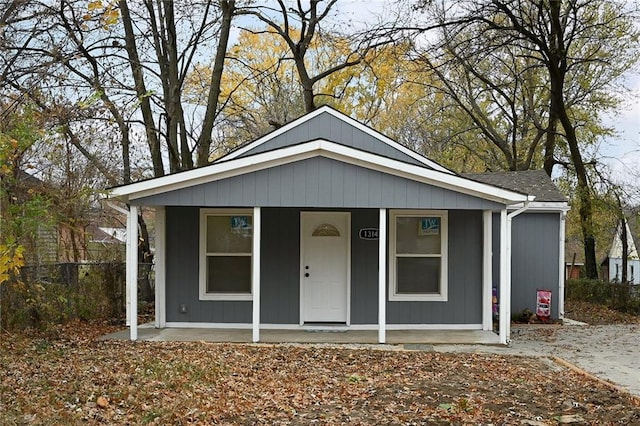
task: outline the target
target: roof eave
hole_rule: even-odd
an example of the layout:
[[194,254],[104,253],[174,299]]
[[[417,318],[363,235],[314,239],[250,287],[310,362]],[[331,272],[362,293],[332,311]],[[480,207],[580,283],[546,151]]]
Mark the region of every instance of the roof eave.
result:
[[239,158],[176,174],[109,189],[109,196],[124,202],[218,180],[318,156],[322,156],[358,166],[376,170],[389,174],[429,184],[506,205],[534,201],[534,196],[475,181],[445,172],[429,169],[359,150],[322,139],[317,139],[306,143]]

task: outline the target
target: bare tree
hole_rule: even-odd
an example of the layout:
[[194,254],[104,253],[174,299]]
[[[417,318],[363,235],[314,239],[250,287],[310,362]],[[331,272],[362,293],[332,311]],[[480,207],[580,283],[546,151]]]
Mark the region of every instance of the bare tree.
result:
[[368,37],[359,36],[353,37],[340,36],[335,38],[341,42],[346,39],[353,41],[353,49],[345,54],[342,58],[322,69],[313,72],[309,65],[308,55],[313,49],[313,44],[318,39],[323,43],[330,43],[332,35],[338,35],[336,31],[323,31],[322,23],[326,22],[338,0],[328,0],[322,9],[323,0],[310,0],[308,8],[303,7],[302,1],[297,1],[294,7],[287,7],[285,0],[277,0],[277,8],[264,7],[251,10],[247,13],[256,17],[268,27],[268,31],[272,31],[279,35],[289,48],[290,57],[283,58],[294,62],[304,100],[305,111],[310,112],[316,109],[316,97],[320,94],[313,88],[318,82],[342,70],[359,64],[365,59],[366,55],[377,47],[387,44],[393,41],[388,37],[373,37],[373,32],[368,33]]
[[[540,0],[475,1],[461,0],[456,2],[422,2],[421,6],[432,13],[437,22],[429,22],[424,28],[446,28],[449,34],[469,34],[491,42],[466,55],[478,55],[491,50],[516,49],[530,66],[536,65],[544,71],[544,83],[548,85],[547,126],[538,124],[537,128],[545,133],[545,169],[550,175],[554,164],[569,165],[577,180],[576,189],[579,201],[579,209],[587,278],[597,278],[597,269],[590,186],[587,168],[591,161],[584,160],[584,145],[579,137],[582,123],[578,107],[594,112],[588,102],[615,90],[615,80],[637,62],[638,33],[633,24],[633,20],[624,4],[613,0],[586,1]],[[560,137],[566,144],[567,162],[559,161],[556,156],[562,153],[558,142]],[[601,105],[607,107],[614,103],[614,96],[609,95]],[[489,68],[485,74],[476,75],[475,79],[492,75]]]

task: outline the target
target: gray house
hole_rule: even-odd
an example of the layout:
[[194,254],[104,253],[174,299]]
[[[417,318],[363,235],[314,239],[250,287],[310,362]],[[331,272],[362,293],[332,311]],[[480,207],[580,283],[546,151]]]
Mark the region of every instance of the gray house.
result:
[[251,328],[254,342],[260,340],[260,329],[336,328],[349,330],[376,329],[379,341],[385,343],[387,330],[493,330],[493,293],[496,288],[499,301],[499,342],[508,342],[511,312],[535,307],[536,288],[553,290],[552,316],[563,316],[564,220],[568,205],[544,173],[528,172],[461,176],[329,107],[322,107],[259,139],[245,145],[205,167],[111,189],[111,196],[129,204],[128,247],[129,318],[131,338],[136,340],[137,283],[137,212],[141,205],[156,209],[156,327]]

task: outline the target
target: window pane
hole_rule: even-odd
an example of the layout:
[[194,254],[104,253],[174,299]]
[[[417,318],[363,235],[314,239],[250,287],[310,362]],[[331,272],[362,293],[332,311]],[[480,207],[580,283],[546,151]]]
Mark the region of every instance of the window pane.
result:
[[251,256],[211,256],[207,258],[207,293],[251,293]]
[[397,287],[396,293],[401,294],[403,293],[408,294],[440,293],[440,270],[441,258],[408,258],[398,257],[396,266],[397,270],[397,279],[396,283]]
[[396,253],[401,254],[441,254],[441,230],[438,230],[438,233],[423,235],[426,232],[422,231],[424,218],[416,217],[396,217]]
[[206,224],[207,228],[207,253],[251,253],[252,239],[252,216],[207,216]]

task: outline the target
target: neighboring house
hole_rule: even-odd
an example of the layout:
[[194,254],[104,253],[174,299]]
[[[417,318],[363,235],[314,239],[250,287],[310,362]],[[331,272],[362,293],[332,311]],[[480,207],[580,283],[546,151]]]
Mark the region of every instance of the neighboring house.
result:
[[578,279],[582,277],[583,273],[584,263],[582,262],[566,262],[566,270],[565,279]]
[[113,260],[123,261],[125,257],[126,231],[124,228],[99,226],[90,225],[88,229],[89,239],[87,246],[87,250],[90,259],[94,260],[98,259],[102,261]]
[[127,250],[130,338],[137,339],[137,227],[136,216],[141,206],[156,208],[156,327],[250,328],[254,341],[260,341],[260,329],[332,328],[378,330],[378,341],[385,342],[387,329],[492,329],[492,289],[497,286],[499,301],[499,341],[508,342],[511,313],[526,308],[535,310],[537,288],[553,290],[552,317],[563,315],[564,255],[564,218],[569,205],[544,173],[539,171],[460,176],[329,107],[323,107],[239,148],[209,166],[110,189],[111,197],[128,203]]
[[[622,234],[622,223],[619,223],[616,230],[608,255],[601,264],[602,275],[605,280],[612,282],[620,282],[622,279],[622,261],[623,257]],[[628,247],[627,266],[627,279],[630,284],[640,284],[640,261],[632,233],[627,222],[625,220],[625,229]]]
[[61,223],[57,224],[58,232],[58,252],[57,261],[65,263],[85,263],[120,260],[124,259],[125,250],[126,230],[122,228],[100,226],[96,224],[109,221],[97,212],[85,219],[85,223],[72,228],[68,225]]

